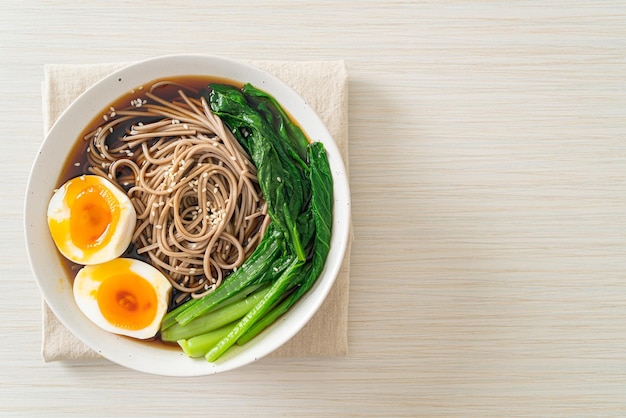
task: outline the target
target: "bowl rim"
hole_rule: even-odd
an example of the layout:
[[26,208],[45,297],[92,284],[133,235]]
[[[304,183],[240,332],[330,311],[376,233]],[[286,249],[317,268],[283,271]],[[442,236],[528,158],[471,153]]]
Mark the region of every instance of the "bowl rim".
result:
[[[247,62],[206,54],[171,54],[153,57],[124,65],[87,88],[62,112],[46,134],[40,145],[28,176],[24,206],[24,227],[29,265],[41,294],[54,314],[69,331],[93,350],[114,363],[136,371],[163,376],[201,376],[229,371],[263,358],[287,342],[302,329],[319,309],[335,282],[344,258],[350,237],[351,215],[350,189],[347,170],[336,142],[318,115],[297,92],[274,75]],[[191,75],[224,76],[238,82],[249,82],[273,95],[290,113],[310,136],[321,141],[327,150],[333,175],[334,187],[333,228],[330,252],[323,271],[311,290],[278,321],[264,332],[275,338],[257,337],[244,348],[236,347],[215,363],[209,363],[202,359],[188,359],[181,350],[159,350],[160,355],[138,348],[129,354],[125,347],[144,347],[144,343],[107,333],[84,318],[77,318],[63,301],[72,288],[68,278],[51,278],[50,273],[61,266],[59,254],[47,254],[52,241],[49,235],[41,237],[43,223],[47,232],[45,211],[42,218],[42,206],[50,198],[41,196],[40,190],[53,191],[49,184],[58,182],[59,171],[53,171],[57,178],[41,178],[42,173],[64,163],[68,156],[66,151],[62,162],[50,162],[50,155],[63,152],[54,147],[60,140],[67,147],[73,147],[85,126],[100,112],[126,92],[159,78],[179,75]],[[70,139],[63,139],[64,132],[78,132]],[[164,359],[171,359],[174,364],[157,364]],[[207,73],[207,68],[218,68],[214,73]],[[75,118],[82,121],[78,124],[71,125]],[[156,77],[147,74],[163,74]]]

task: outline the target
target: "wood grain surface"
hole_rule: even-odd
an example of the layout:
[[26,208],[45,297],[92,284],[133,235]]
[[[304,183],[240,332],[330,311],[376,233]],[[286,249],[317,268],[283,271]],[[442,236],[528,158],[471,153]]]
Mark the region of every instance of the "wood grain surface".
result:
[[[6,150],[0,156],[2,183],[0,190],[0,303],[3,315],[0,326],[0,416],[429,416],[507,417],[512,416],[626,416],[626,1],[349,1],[131,2],[83,2],[31,0],[3,6],[0,16],[0,137]],[[200,52],[242,59],[346,59],[350,80],[350,161],[354,234],[350,285],[348,357],[324,359],[267,359],[234,372],[201,378],[175,379],[139,374],[104,361],[44,364],[41,358],[41,299],[28,265],[23,235],[23,197],[29,169],[42,141],[41,86],[44,64],[134,61],[152,56],[180,52]]]

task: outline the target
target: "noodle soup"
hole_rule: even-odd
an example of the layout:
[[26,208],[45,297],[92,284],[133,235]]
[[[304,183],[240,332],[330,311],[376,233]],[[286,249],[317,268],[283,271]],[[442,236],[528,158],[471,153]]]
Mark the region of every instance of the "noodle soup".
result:
[[[237,368],[264,357],[285,343],[302,329],[320,307],[337,277],[349,238],[350,203],[346,169],[341,160],[341,153],[326,128],[305,100],[293,90],[271,74],[251,65],[222,58],[203,55],[173,55],[153,58],[124,67],[105,77],[90,87],[73,101],[52,127],[41,146],[32,166],[27,187],[24,215],[27,246],[29,261],[38,285],[48,305],[66,328],[97,353],[119,365],[143,372],[169,376],[195,376],[219,373]],[[232,85],[212,84],[209,94],[211,110],[228,122],[240,144],[250,151],[250,155],[256,166],[257,174],[263,195],[259,200],[250,199],[255,202],[266,201],[272,221],[268,226],[261,241],[239,269],[232,265],[236,257],[224,256],[213,264],[209,264],[209,274],[203,276],[211,282],[200,283],[201,276],[197,275],[198,294],[204,291],[204,284],[211,286],[219,277],[213,266],[224,260],[230,261],[232,269],[222,272],[222,280],[226,280],[227,285],[218,286],[216,290],[196,300],[189,291],[174,291],[174,297],[168,313],[164,315],[159,335],[159,340],[177,342],[184,351],[147,340],[138,339],[114,332],[107,331],[78,306],[78,301],[72,293],[76,266],[71,265],[63,266],[59,252],[65,253],[61,246],[57,246],[46,221],[46,209],[50,207],[51,201],[50,196],[61,190],[65,190],[66,185],[74,180],[83,182],[82,175],[102,169],[101,173],[84,177],[89,183],[93,177],[110,183],[103,188],[109,192],[116,190],[128,192],[137,205],[137,214],[144,214],[149,221],[137,219],[136,228],[143,224],[143,230],[150,230],[151,236],[156,237],[158,231],[165,231],[162,241],[169,245],[174,252],[181,246],[183,251],[195,249],[190,244],[180,244],[181,231],[200,237],[202,233],[201,222],[193,226],[194,216],[193,209],[177,211],[179,221],[174,221],[175,228],[153,221],[161,219],[160,214],[172,213],[173,209],[167,207],[165,197],[161,206],[161,193],[153,201],[147,200],[142,205],[137,188],[133,189],[137,170],[141,171],[143,164],[135,162],[136,167],[127,162],[103,161],[107,154],[123,154],[121,159],[128,159],[135,156],[135,151],[130,148],[119,147],[115,140],[105,140],[96,154],[87,158],[87,151],[92,152],[90,134],[94,133],[99,125],[105,126],[124,111],[125,106],[134,111],[149,103],[146,92],[153,83],[148,80],[171,81],[193,87],[182,90],[196,108],[200,108],[197,96],[192,91],[196,88],[204,88],[208,82],[228,83]],[[283,170],[294,163],[281,158],[268,160],[259,155],[258,148],[250,148],[251,141],[246,138],[247,132],[260,125],[256,122],[252,124],[238,123],[236,119],[241,115],[257,112],[261,118],[275,118],[260,107],[256,100],[262,97],[269,103],[275,99],[283,109],[279,111],[281,123],[292,125],[291,120],[297,120],[304,131],[308,134],[307,138],[298,138],[298,143],[320,163],[318,152],[327,147],[328,152],[327,167],[322,171],[312,166],[309,158],[297,164],[305,163],[308,168],[302,167],[305,171],[325,178],[319,191],[325,191],[310,199],[305,196],[312,196],[309,192],[301,193],[299,198],[290,192],[281,196],[275,195],[286,178],[285,185],[296,185],[287,173],[277,173],[276,166]],[[172,318],[183,328],[188,329],[185,324],[189,317],[186,313],[182,318],[179,309],[188,307],[205,309],[207,303],[215,303],[218,295],[228,292],[227,303],[235,301],[237,296],[242,295],[244,301],[257,300],[246,316],[254,315],[258,316],[263,307],[283,306],[285,302],[289,302],[288,310],[281,310],[280,319],[272,322],[257,336],[248,338],[248,342],[239,341],[240,331],[232,332],[221,340],[219,344],[202,353],[203,359],[189,354],[178,338],[173,338],[173,329],[178,327],[170,323]],[[172,256],[162,251],[168,258],[165,262],[171,264],[159,267],[164,271],[176,270],[176,266],[183,269],[180,278],[193,286],[196,278],[191,270],[193,263],[199,264],[197,260],[185,258],[177,264],[168,257]],[[157,183],[149,183],[160,175],[162,181],[167,173],[175,181],[182,180],[184,168],[191,169],[183,164],[176,172],[158,167],[148,175],[148,167],[143,174],[145,182],[139,187],[149,189],[157,186]],[[131,245],[123,257],[148,265],[141,260],[151,261],[150,251],[154,242],[150,243],[138,241],[142,245]],[[248,111],[243,104],[232,112],[217,100],[230,94],[229,89],[242,94],[257,104],[249,103]],[[288,207],[283,208],[283,204],[300,207],[307,215],[299,221],[300,232],[290,230],[289,217],[284,217],[287,213]],[[261,215],[242,216],[248,222],[256,222],[255,227],[249,228],[250,234],[263,230],[266,217],[261,210]],[[314,217],[317,222],[321,221],[320,228],[315,227],[321,234],[314,232],[322,246],[311,246],[310,232],[314,225],[307,220]],[[200,209],[201,203],[206,205],[209,200],[201,202],[198,193],[185,196],[185,204]],[[159,156],[155,153],[163,151],[164,145],[145,146],[151,154],[146,160],[159,163]],[[117,126],[108,126],[106,130],[110,132],[111,127],[115,133],[126,130],[138,132],[145,128],[132,129],[133,124],[129,123],[123,128],[124,121]],[[311,213],[311,203],[316,200],[317,208],[321,202],[325,208],[323,218],[319,218],[322,212]],[[167,90],[178,91],[178,87],[165,87],[161,86],[155,92],[168,96]],[[304,286],[302,280],[307,273],[314,271],[318,279],[308,280]],[[242,291],[231,296],[232,283],[241,283]],[[170,117],[183,123],[169,122],[178,129],[187,122],[175,115]],[[298,249],[296,233],[301,235],[308,243]],[[245,183],[254,185],[254,181],[246,176],[244,180],[237,182],[238,189]],[[325,248],[324,252],[328,251],[328,258],[325,262],[316,249]],[[284,262],[295,256],[302,261],[296,264]],[[172,192],[176,189],[183,193],[183,187],[171,183]],[[188,74],[207,74],[211,77],[189,77]],[[222,177],[222,184],[217,187],[218,191],[226,185],[227,177]],[[261,86],[263,91],[254,91],[246,86]],[[274,210],[277,202],[281,205],[283,214]],[[181,303],[186,298],[190,299],[175,309],[171,309],[177,304],[176,299]],[[334,189],[327,187],[330,175],[334,184]],[[329,217],[329,198],[332,206],[332,221]],[[271,297],[260,300],[262,292],[266,292]],[[229,194],[225,194],[220,198],[223,203],[227,201]],[[231,79],[242,80],[241,84],[228,82]],[[135,231],[135,227],[113,229]],[[87,261],[71,256],[80,264]],[[293,246],[289,248],[284,246],[288,239]],[[133,306],[132,300],[124,299],[124,303],[128,302],[129,306]],[[212,317],[213,313],[209,312],[201,319]],[[123,217],[127,219],[136,219],[136,215]],[[153,207],[162,209],[151,214]],[[233,322],[240,325],[246,318]],[[253,280],[262,280],[261,288],[257,288],[259,282]],[[317,186],[322,177],[317,177],[315,181]],[[108,164],[118,164],[114,170]],[[257,263],[258,257],[262,257],[263,263]],[[187,187],[186,192],[193,191],[193,187]],[[235,236],[234,230],[229,230],[230,235]],[[252,272],[250,266],[259,266]],[[115,248],[128,248],[125,244]],[[310,184],[312,177],[304,180]],[[179,103],[186,103],[185,99],[181,99]],[[251,328],[240,328],[247,332]],[[88,171],[89,164],[94,171]],[[124,192],[124,198],[131,199]],[[222,242],[222,246],[226,247],[227,242]],[[172,93],[169,101],[177,93]],[[215,212],[219,211],[220,207],[215,207]],[[332,225],[332,235],[328,234]],[[70,177],[69,182],[61,183]],[[311,142],[308,138],[313,138],[315,142]],[[244,249],[247,244],[240,244]],[[169,280],[164,278],[165,282],[169,284]],[[214,350],[219,347],[223,347],[218,351]],[[275,125],[269,129],[277,129]],[[243,233],[244,241],[247,233]],[[257,325],[254,318],[252,324]],[[180,177],[175,177],[181,171]],[[286,288],[279,287],[288,284]],[[135,99],[141,98],[140,103]],[[151,119],[148,124],[155,122]],[[137,234],[136,239],[142,234]],[[195,80],[199,80],[199,86]],[[230,238],[224,240],[230,242]],[[291,305],[297,299],[297,303]]]

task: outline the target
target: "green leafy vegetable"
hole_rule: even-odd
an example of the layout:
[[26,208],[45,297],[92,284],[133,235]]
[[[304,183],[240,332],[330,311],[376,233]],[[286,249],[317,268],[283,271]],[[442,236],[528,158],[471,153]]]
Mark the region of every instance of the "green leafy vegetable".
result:
[[301,129],[291,121],[286,113],[273,97],[249,84],[240,89],[229,85],[211,84],[207,99],[212,111],[222,119],[249,154],[256,167],[260,187],[268,204],[268,213],[272,221],[260,244],[238,270],[225,279],[221,286],[201,299],[188,302],[166,315],[162,327],[162,337],[169,341],[177,341],[187,354],[194,357],[204,356],[209,361],[215,361],[234,344],[244,344],[283,314],[311,288],[323,270],[330,247],[333,193],[332,175],[324,146],[318,142],[309,143]]

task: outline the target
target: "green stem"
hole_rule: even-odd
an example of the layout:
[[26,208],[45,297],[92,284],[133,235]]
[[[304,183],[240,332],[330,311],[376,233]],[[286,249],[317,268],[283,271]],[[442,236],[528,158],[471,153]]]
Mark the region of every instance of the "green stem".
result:
[[161,336],[162,340],[171,342],[185,339],[214,330],[239,319],[246,315],[269,291],[269,287],[266,287],[238,301],[216,310],[197,318],[185,325],[175,324],[162,331]]
[[199,299],[191,299],[186,302],[182,304],[165,314],[162,321],[161,326],[161,332],[168,328],[177,323],[176,316],[185,310],[189,308],[199,301]]
[[227,350],[260,318],[279,300],[294,278],[299,273],[302,262],[295,258],[288,268],[272,285],[269,291],[237,324],[230,333],[212,348],[205,357],[210,362],[214,362]]
[[[245,292],[240,292],[216,305],[207,311],[203,316],[222,308],[239,301],[253,293],[262,287],[268,285],[265,283],[261,283],[256,285],[252,285],[247,288]],[[179,325],[175,317],[184,310],[185,306],[181,305],[166,314],[162,322],[161,331],[162,332],[174,325]],[[187,308],[198,302],[201,299],[193,299],[186,302]]]
[[288,310],[292,303],[291,303],[290,299],[292,299],[291,296],[288,299],[279,304],[276,308],[272,309],[269,313],[262,318],[246,331],[237,341],[237,345],[243,345],[245,344],[255,337],[267,327],[270,325],[284,313]]
[[204,357],[211,348],[223,338],[230,333],[236,324],[237,323],[231,323],[215,330],[186,339],[182,339],[177,341],[180,347],[183,349],[184,353],[190,357]]

